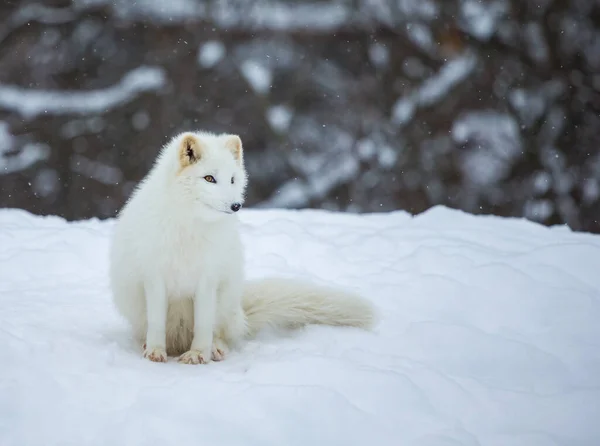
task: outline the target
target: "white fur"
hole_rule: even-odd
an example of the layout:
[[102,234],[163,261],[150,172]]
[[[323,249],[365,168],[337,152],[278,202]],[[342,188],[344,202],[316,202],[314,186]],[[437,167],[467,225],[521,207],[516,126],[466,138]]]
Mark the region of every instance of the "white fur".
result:
[[[114,302],[118,310],[130,323],[137,338],[146,343],[144,356],[153,361],[164,362],[168,355],[180,355],[180,362],[195,364],[223,359],[229,348],[267,325],[294,327],[310,323],[370,328],[375,321],[374,310],[368,302],[355,295],[291,280],[271,279],[245,284],[243,274],[243,254],[236,214],[231,211],[231,204],[243,202],[247,182],[241,142],[237,136],[198,132],[180,134],[172,139],[162,150],[153,168],[140,184],[118,216],[111,245],[110,258],[110,278]],[[207,174],[216,178],[216,184],[205,180]]]

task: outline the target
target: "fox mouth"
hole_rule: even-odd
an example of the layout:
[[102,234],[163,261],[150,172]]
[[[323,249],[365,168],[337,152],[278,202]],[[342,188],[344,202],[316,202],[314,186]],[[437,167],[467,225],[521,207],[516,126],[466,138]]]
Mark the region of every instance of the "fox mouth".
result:
[[217,212],[222,213],[228,214],[233,214],[234,212],[230,210],[225,210],[217,208],[214,206],[207,203],[203,203],[205,206]]

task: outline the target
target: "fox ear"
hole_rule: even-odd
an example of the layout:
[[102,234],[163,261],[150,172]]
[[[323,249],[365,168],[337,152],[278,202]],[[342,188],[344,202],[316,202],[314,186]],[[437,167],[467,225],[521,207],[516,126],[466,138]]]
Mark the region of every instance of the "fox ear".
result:
[[183,168],[193,164],[198,161],[201,157],[201,145],[197,138],[191,133],[185,133],[182,138],[179,149],[179,158],[181,167]]
[[225,142],[225,147],[232,153],[234,157],[239,163],[243,163],[243,150],[241,138],[237,135],[227,135]]

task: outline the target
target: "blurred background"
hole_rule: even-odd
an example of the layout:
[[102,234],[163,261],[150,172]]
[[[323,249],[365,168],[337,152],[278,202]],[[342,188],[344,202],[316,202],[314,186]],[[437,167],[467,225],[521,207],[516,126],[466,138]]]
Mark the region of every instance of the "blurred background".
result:
[[0,2],[0,205],[73,219],[113,217],[152,164],[160,147],[179,131],[198,129],[238,133],[243,139],[250,179],[247,204],[252,207],[317,208],[350,212],[376,212],[402,209],[416,214],[438,203],[478,214],[524,217],[545,224],[568,224],[572,229],[600,232],[600,0],[218,0],[4,0]]

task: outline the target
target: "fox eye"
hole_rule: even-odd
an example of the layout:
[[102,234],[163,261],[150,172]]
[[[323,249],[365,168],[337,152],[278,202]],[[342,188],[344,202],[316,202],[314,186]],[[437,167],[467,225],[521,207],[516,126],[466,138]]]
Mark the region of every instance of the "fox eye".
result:
[[210,183],[216,183],[216,182],[215,178],[211,175],[208,175],[204,177],[205,180]]
[[234,177],[232,177],[231,180],[231,184],[234,184]]

